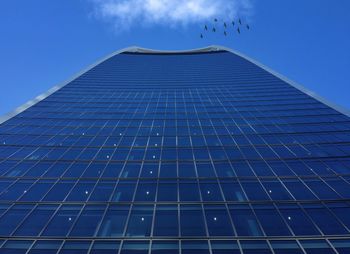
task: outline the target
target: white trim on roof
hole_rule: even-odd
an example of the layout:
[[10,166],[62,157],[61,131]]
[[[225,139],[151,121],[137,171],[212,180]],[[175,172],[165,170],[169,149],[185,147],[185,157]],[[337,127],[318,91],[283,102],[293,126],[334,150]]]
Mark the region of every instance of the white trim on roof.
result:
[[168,53],[168,54],[191,53],[200,53],[220,51],[225,51],[230,52],[256,65],[280,79],[291,85],[301,91],[308,95],[332,108],[341,113],[350,117],[350,111],[329,101],[318,95],[314,92],[295,82],[291,80],[271,69],[265,66],[252,58],[248,57],[241,53],[226,47],[215,45],[211,46],[188,50],[169,51],[165,50],[156,50],[139,47],[135,46],[129,47],[116,51],[97,61],[93,64],[84,69],[76,74],[72,77],[65,81],[53,87],[44,93],[38,96],[24,104],[20,106],[14,110],[0,117],[0,124],[15,116],[20,113],[39,102],[46,98],[50,95],[79,77],[101,63],[110,58],[114,56],[125,52],[138,53],[151,53],[155,54],[157,53],[162,54]]

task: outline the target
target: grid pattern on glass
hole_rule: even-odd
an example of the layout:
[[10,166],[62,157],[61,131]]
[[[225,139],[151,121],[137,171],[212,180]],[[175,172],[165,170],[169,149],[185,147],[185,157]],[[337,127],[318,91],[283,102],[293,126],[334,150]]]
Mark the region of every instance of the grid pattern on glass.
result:
[[343,253],[349,252],[350,225],[350,119],[300,91],[257,66],[231,52],[219,51],[208,53],[168,54],[121,53],[103,62],[48,97],[0,125],[0,229],[1,249],[12,253],[54,253],[162,253],[166,251],[172,253],[286,253]]

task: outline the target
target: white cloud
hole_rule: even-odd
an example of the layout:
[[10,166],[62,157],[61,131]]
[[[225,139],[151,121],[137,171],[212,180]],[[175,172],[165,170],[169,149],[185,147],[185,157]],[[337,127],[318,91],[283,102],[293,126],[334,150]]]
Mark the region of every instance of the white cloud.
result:
[[213,18],[230,19],[236,18],[239,16],[248,16],[252,8],[251,0],[91,0],[95,6],[95,12],[97,16],[115,24],[117,26],[129,27],[135,25],[151,25],[158,24],[171,26],[184,25],[203,22]]

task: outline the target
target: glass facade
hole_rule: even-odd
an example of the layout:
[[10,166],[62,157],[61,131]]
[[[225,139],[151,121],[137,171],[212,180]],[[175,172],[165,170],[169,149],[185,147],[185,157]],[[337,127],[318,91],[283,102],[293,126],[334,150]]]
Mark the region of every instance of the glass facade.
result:
[[223,50],[209,50],[205,52],[170,53],[142,52],[124,52],[113,56],[102,62],[50,95],[0,125],[0,253],[52,254],[81,253],[136,254],[176,253],[241,254],[262,253],[277,254],[350,253],[350,118],[306,94],[285,81],[237,54]]

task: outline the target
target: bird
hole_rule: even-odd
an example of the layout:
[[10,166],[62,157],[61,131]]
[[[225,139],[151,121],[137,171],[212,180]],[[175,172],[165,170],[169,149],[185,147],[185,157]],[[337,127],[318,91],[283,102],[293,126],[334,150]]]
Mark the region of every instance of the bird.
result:
[[200,34],[200,38],[202,39],[203,38],[203,34]]
[[212,30],[214,32],[216,32],[216,28],[214,26]]
[[241,19],[239,19],[239,24],[242,25]]
[[233,21],[232,20],[232,25],[235,26],[235,22]]
[[206,30],[208,30],[208,28],[206,24],[204,28]]
[[217,22],[219,20],[216,18],[215,17],[214,22]]
[[224,23],[224,27],[227,28],[227,25],[225,21]]
[[224,35],[227,36],[227,32],[225,31],[224,30]]
[[240,32],[240,28],[237,29],[238,34],[242,33]]
[[249,24],[248,26],[247,24],[246,26],[249,31],[250,27]]

